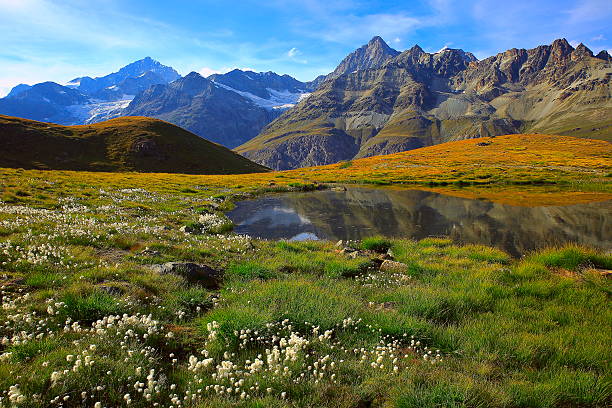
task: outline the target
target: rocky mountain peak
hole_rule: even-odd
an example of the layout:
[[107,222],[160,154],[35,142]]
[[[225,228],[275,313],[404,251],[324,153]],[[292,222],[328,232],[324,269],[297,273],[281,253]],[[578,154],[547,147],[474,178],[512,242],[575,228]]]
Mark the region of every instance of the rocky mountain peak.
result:
[[609,53],[605,50],[601,50],[595,57],[606,61],[611,61],[612,59],[612,58]]
[[564,60],[571,55],[574,49],[565,38],[561,38],[554,41],[551,45],[551,58],[556,62]]
[[383,66],[385,62],[400,54],[399,51],[395,50],[388,46],[384,40],[380,36],[375,36],[370,41],[347,56],[338,66],[329,77],[337,77],[344,74],[366,69],[379,68]]
[[416,54],[420,54],[424,53],[424,50],[417,44],[416,44],[408,50],[411,53]]
[[582,43],[580,43],[574,50],[572,53],[572,59],[579,59],[587,57],[593,57],[593,52],[587,47]]
[[367,48],[374,49],[378,48],[387,49],[391,49],[385,41],[379,36],[374,36],[367,44]]

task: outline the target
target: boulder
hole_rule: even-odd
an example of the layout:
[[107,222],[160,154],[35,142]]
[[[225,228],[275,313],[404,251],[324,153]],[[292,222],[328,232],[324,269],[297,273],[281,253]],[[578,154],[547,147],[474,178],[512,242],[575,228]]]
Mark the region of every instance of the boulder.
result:
[[192,284],[197,284],[209,289],[218,289],[222,280],[223,275],[222,271],[219,271],[206,265],[189,262],[167,262],[169,263],[153,265],[152,266],[153,271],[160,274],[171,274],[180,276]]
[[384,260],[380,266],[380,271],[389,272],[402,272],[407,271],[408,267],[407,265],[403,263],[390,260]]

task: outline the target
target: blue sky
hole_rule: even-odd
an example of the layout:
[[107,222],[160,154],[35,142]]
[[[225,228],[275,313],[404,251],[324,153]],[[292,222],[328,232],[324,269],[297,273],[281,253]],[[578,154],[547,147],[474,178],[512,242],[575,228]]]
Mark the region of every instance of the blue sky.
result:
[[112,72],[132,61],[149,56],[175,68],[183,75],[195,70],[203,74],[227,71],[235,67],[289,74],[301,80],[308,80],[331,71],[344,56],[376,35],[380,35],[395,49],[404,50],[417,43],[427,51],[433,52],[445,46],[471,51],[480,59],[512,47],[527,48],[549,43],[556,38],[564,37],[574,44],[584,42],[595,52],[612,48],[612,0],[567,1],[563,0],[482,0],[470,1],[432,0],[410,1],[310,0],[239,0],[227,1],[189,0],[0,0],[0,97],[18,83],[33,83],[49,80],[63,83],[75,77],[85,75],[99,76]]

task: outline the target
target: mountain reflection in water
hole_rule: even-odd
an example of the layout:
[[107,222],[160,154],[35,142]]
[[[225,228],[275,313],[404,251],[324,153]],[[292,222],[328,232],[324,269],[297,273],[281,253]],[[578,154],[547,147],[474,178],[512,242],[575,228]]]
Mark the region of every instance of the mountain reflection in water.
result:
[[374,235],[420,239],[432,236],[447,236],[459,243],[475,243],[498,247],[517,257],[534,249],[571,242],[607,249],[612,248],[612,227],[609,222],[612,211],[612,201],[564,206],[520,207],[486,201],[455,197],[432,192],[415,190],[391,190],[368,188],[350,188],[345,193],[329,190],[305,193],[287,193],[239,202],[234,210],[227,214],[236,225],[235,232],[265,239],[284,239],[303,240],[308,239],[355,240]]

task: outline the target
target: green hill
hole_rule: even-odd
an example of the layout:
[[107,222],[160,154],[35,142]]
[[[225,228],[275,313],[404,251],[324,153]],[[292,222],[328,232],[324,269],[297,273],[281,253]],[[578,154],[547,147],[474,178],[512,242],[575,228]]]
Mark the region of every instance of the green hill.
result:
[[123,117],[91,125],[75,126],[63,126],[0,115],[0,167],[71,170],[159,172],[199,174],[235,174],[268,171],[265,167],[258,165],[222,146],[201,138],[179,127],[157,119],[138,117]]

